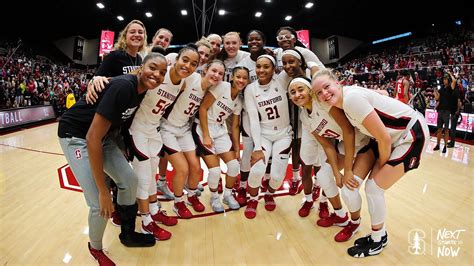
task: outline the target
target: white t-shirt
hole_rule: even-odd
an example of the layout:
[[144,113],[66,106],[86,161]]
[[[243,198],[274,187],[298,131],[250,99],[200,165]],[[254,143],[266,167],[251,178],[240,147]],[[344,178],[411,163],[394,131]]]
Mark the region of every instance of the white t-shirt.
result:
[[197,73],[193,73],[192,75],[185,79],[185,89],[179,95],[177,99],[165,112],[162,119],[166,119],[172,126],[181,127],[188,123],[190,118],[194,116],[198,110],[204,96],[205,92],[201,86],[201,76]]
[[362,124],[364,120],[371,112],[375,110],[385,126],[385,130],[389,133],[392,139],[392,144],[396,142],[407,128],[408,124],[413,117],[416,117],[416,111],[403,103],[390,97],[385,96],[371,90],[362,87],[354,86],[345,86],[343,89],[343,109],[347,117],[353,126],[359,129],[364,134],[368,136],[373,137]]
[[[226,82],[220,82],[217,86],[210,88],[209,91],[214,97],[216,99],[212,106],[208,110],[207,114],[208,122],[209,123],[225,125],[225,121],[231,114],[240,115],[242,108],[242,99],[239,95],[232,101],[231,94],[231,87],[230,83]],[[195,122],[199,123],[199,119],[196,117]]]
[[250,56],[250,53],[248,52],[239,50],[236,56],[232,58],[228,58],[224,60],[224,64],[226,68],[225,74],[224,77],[224,81],[230,82],[229,81],[231,80],[233,68],[238,65],[240,61],[249,56]]

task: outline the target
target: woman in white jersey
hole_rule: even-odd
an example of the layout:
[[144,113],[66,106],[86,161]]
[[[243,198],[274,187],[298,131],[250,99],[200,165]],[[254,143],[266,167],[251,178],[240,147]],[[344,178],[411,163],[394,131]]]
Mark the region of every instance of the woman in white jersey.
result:
[[222,60],[226,68],[226,72],[223,80],[228,82],[231,80],[232,72],[233,68],[242,60],[250,55],[250,53],[245,51],[240,51],[240,47],[242,43],[239,32],[227,32],[223,37],[223,48],[220,52],[218,58]]
[[283,68],[282,58],[282,54],[284,50],[291,49],[293,48],[299,51],[304,57],[306,62],[313,62],[316,64],[310,67],[311,71],[315,72],[319,69],[324,68],[323,64],[321,62],[317,56],[310,50],[306,48],[304,48],[302,44],[298,41],[296,31],[291,27],[286,26],[280,28],[277,32],[277,37],[276,37],[279,47],[280,48],[275,49],[274,52],[276,59],[277,64],[277,68],[276,73],[280,72]]
[[137,190],[137,199],[142,220],[141,228],[143,232],[153,234],[157,240],[167,239],[171,237],[171,233],[164,234],[162,229],[157,226],[155,222],[162,222],[169,225],[174,225],[178,222],[175,218],[167,217],[166,221],[159,218],[164,214],[158,211],[157,192],[155,178],[159,160],[158,156],[163,144],[160,133],[160,121],[167,108],[175,101],[178,95],[185,88],[185,79],[191,75],[195,70],[198,64],[199,57],[196,48],[192,46],[186,46],[180,50],[177,60],[174,66],[168,68],[163,84],[152,90],[148,91],[139,108],[133,120],[129,130],[130,136],[130,154],[132,158],[132,165],[139,179]]
[[314,76],[312,89],[321,103],[342,109],[352,125],[359,129],[360,131],[376,140],[378,154],[376,154],[377,159],[365,187],[369,211],[371,217],[372,233],[355,241],[354,246],[348,249],[348,255],[355,257],[365,257],[379,254],[388,243],[387,233],[384,225],[386,210],[384,192],[394,184],[407,172],[418,167],[420,163],[420,157],[426,142],[429,138],[429,131],[423,116],[405,104],[365,88],[354,86],[348,86],[342,87],[336,80],[330,70],[321,70]]
[[258,192],[261,179],[264,175],[269,158],[272,157],[272,164],[268,189],[264,197],[266,210],[272,211],[277,207],[272,194],[282,185],[285,174],[291,149],[291,143],[292,129],[290,123],[286,85],[280,78],[274,78],[275,60],[271,55],[262,55],[257,59],[256,66],[256,72],[258,77],[258,81],[251,84],[245,89],[245,107],[249,115],[252,138],[254,142],[254,149],[251,159],[251,166],[248,183],[248,190],[250,197],[245,212],[245,216],[250,219],[255,218],[258,201]]
[[[205,162],[209,170],[208,183],[211,193],[210,203],[214,212],[223,212],[224,208],[221,202],[218,192],[218,185],[221,174],[219,159],[223,160],[227,166],[226,182],[224,190],[223,202],[232,209],[238,209],[241,207],[232,194],[232,190],[240,170],[238,159],[240,155],[240,142],[239,138],[240,124],[240,114],[242,107],[242,99],[239,93],[248,85],[248,70],[243,67],[236,67],[233,76],[232,84],[225,82],[221,82],[216,86],[207,92],[199,109],[199,120],[197,117],[193,128],[193,135],[198,148],[198,152]],[[221,80],[225,72],[224,64],[220,61],[220,65],[214,64],[208,69],[206,74],[213,78],[216,82]],[[232,142],[226,128],[225,121],[228,116],[232,116]]]
[[[161,132],[163,143],[162,153],[167,160],[173,165],[175,172],[173,179],[173,191],[182,191],[187,179],[187,192],[188,204],[192,206],[195,211],[200,212],[204,211],[205,207],[199,200],[196,193],[196,189],[201,175],[201,168],[199,159],[196,153],[196,145],[193,138],[191,128],[191,120],[197,112],[206,93],[211,87],[215,87],[222,81],[218,75],[220,69],[223,63],[219,60],[209,62],[203,77],[197,73],[192,74],[192,80],[188,77],[186,88],[179,96],[177,100],[167,111],[163,117],[161,127]],[[176,204],[183,200],[175,196],[175,203],[174,210],[181,218],[191,218],[193,215],[184,204]]]
[[[241,113],[241,131],[243,142],[243,150],[240,162],[240,182],[236,197],[237,200],[241,206],[246,205],[247,201],[246,192],[248,176],[250,171],[250,159],[253,149],[253,143],[250,132],[250,124],[247,112],[246,112],[244,107]],[[265,35],[260,30],[251,30],[247,36],[247,42],[250,55],[239,62],[238,66],[243,66],[249,70],[249,84],[257,80],[257,76],[255,71],[256,61],[259,56],[268,53],[264,48],[266,41]]]
[[[292,101],[302,108],[300,116],[304,128],[302,140],[304,147],[310,147],[302,155],[302,160],[306,165],[306,161],[323,165],[317,175],[325,194],[329,197],[335,213],[329,215],[326,202],[324,207],[320,205],[320,218],[317,222],[318,226],[327,227],[336,225],[345,227],[333,238],[338,242],[343,242],[348,240],[358,231],[360,220],[361,199],[358,190],[341,185],[347,183],[351,184],[355,182],[361,184],[373,166],[375,159],[373,151],[369,147],[369,138],[353,128],[341,110],[336,108],[331,108],[329,112],[318,103],[316,99],[312,99],[310,91],[311,86],[308,79],[296,78],[290,83],[289,94]],[[351,221],[348,221],[346,214],[342,209],[336,185],[342,187],[341,196],[350,212]],[[344,178],[338,171],[344,166]],[[321,154],[319,143],[323,146],[325,154]],[[332,140],[338,140],[337,149]],[[318,146],[314,145],[314,140],[318,140]],[[303,206],[312,204],[306,203],[312,199],[307,200]],[[324,162],[327,157],[329,164]],[[354,163],[352,159],[355,152]],[[333,175],[335,176],[336,182],[334,182]]]

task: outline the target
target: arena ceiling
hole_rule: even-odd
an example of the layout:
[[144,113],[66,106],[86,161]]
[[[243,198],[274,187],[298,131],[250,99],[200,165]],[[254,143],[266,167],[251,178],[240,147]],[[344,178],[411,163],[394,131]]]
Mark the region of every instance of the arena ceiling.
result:
[[[399,0],[395,1],[349,0],[272,0],[268,4],[268,0],[205,0],[207,8],[211,8],[213,3],[217,1],[215,13],[209,31],[222,34],[228,31],[240,31],[244,37],[250,29],[261,29],[267,36],[267,44],[276,45],[274,38],[276,30],[281,26],[288,25],[296,29],[309,29],[312,37],[323,38],[333,35],[340,35],[368,41],[406,32],[421,32],[454,25],[454,20],[460,20],[464,23],[472,23],[472,1],[452,0],[439,4],[435,1]],[[198,8],[202,8],[203,0],[142,0],[141,4],[134,0],[52,0],[48,1],[14,0],[8,2],[9,8],[3,2],[2,29],[2,38],[19,38],[48,41],[75,35],[79,35],[88,38],[97,38],[102,28],[119,32],[131,19],[138,19],[144,22],[148,31],[149,41],[157,28],[164,27],[171,29],[175,36],[173,43],[180,44],[196,40],[198,35],[196,28],[201,29],[201,20],[196,27],[193,11],[193,1],[196,5],[196,13],[200,14]],[[216,13],[220,9],[226,9],[226,15],[221,16]],[[105,9],[99,9],[96,5],[99,1],[105,5]],[[306,2],[314,2],[313,8],[305,8]],[[188,12],[188,16],[182,16],[180,11],[185,8]],[[144,16],[147,11],[153,13],[151,19]],[[291,21],[283,20],[288,14],[293,17]],[[263,12],[260,18],[254,17],[257,11]],[[117,15],[123,15],[124,21],[117,21]]]

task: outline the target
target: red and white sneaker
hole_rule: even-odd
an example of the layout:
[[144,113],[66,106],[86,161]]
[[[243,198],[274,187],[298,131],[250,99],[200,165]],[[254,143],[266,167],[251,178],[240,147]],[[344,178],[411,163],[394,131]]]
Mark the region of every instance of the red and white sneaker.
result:
[[313,201],[317,201],[319,199],[321,187],[317,185],[315,185],[314,187],[313,185],[312,195]]
[[275,210],[276,206],[273,195],[268,194],[264,195],[265,207],[265,208],[267,211],[271,211]]
[[114,226],[119,227],[121,226],[121,221],[119,215],[117,211],[113,211],[110,220],[111,222]]
[[246,218],[251,219],[255,218],[257,213],[256,213],[258,205],[258,201],[256,200],[250,200],[247,202],[247,206],[246,209],[244,213]]
[[261,184],[261,192],[266,192],[269,185],[269,179],[264,179],[263,177]]
[[173,209],[177,215],[181,218],[185,219],[189,219],[193,217],[193,215],[187,207],[184,201],[182,201],[174,204]]
[[347,212],[346,215],[344,217],[340,217],[335,214],[337,213],[331,213],[329,217],[325,218],[322,218],[317,221],[317,225],[323,227],[329,227],[334,225],[342,227],[346,226],[349,222],[349,218]]
[[152,222],[145,226],[142,221],[141,225],[142,233],[147,234],[152,234],[155,238],[157,240],[167,240],[171,238],[172,234],[166,230],[158,226],[156,223]]
[[294,195],[299,194],[302,190],[303,188],[301,184],[301,180],[296,180],[298,181],[292,180],[291,185],[289,189],[289,193],[290,195]]
[[167,226],[173,226],[177,224],[178,222],[178,220],[174,217],[167,216],[167,215],[166,211],[162,210],[159,210],[156,215],[151,215],[152,218],[154,222],[163,224]]
[[334,239],[335,239],[336,242],[343,242],[347,241],[355,234],[359,231],[359,224],[352,223],[351,220],[341,231],[336,234]]
[[196,212],[203,212],[205,210],[205,206],[201,203],[197,195],[195,195],[191,197],[188,197],[188,205],[191,205]]
[[92,248],[89,242],[88,244],[88,248],[91,255],[99,264],[101,266],[115,266],[116,264],[109,258],[107,256],[104,252],[103,250],[97,250]]
[[237,201],[241,207],[246,205],[247,203],[247,196],[246,189],[242,187],[241,187],[237,189],[236,198]]
[[325,202],[320,202],[319,205],[318,209],[319,211],[319,217],[322,218],[328,218],[329,216],[329,212],[328,205],[327,201]]
[[299,216],[302,217],[307,217],[309,215],[310,211],[313,207],[313,202],[305,201],[302,206],[298,212]]

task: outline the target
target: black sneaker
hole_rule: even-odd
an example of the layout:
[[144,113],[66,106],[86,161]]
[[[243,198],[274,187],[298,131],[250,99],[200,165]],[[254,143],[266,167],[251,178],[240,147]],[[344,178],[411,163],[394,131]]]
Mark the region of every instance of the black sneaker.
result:
[[447,145],[448,148],[453,148],[455,145],[455,143],[453,142],[449,142]]
[[[371,234],[369,234],[364,237],[358,238],[354,243],[355,246],[362,246],[367,244],[371,239]],[[383,247],[386,247],[388,243],[388,235],[389,234],[385,233],[381,240],[382,240]]]
[[374,242],[371,237],[368,237],[368,242],[365,243],[365,245],[355,245],[347,250],[348,254],[353,257],[357,258],[361,258],[371,256],[377,255],[382,252],[383,248],[384,250],[383,240],[382,240],[378,242]]
[[440,147],[438,143],[433,149],[433,151],[436,151],[440,149]]
[[445,145],[442,151],[443,154],[447,152],[447,146]]

